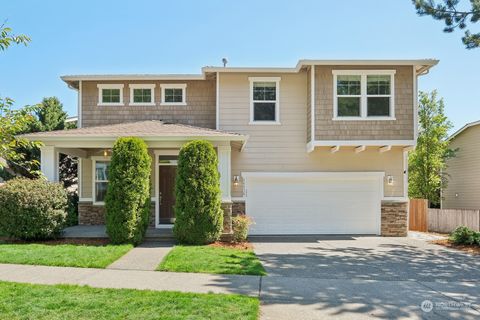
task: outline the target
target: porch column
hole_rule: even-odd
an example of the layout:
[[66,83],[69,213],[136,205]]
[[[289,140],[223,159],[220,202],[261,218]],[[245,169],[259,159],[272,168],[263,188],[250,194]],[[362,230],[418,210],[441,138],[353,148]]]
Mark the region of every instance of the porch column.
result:
[[54,146],[41,146],[41,171],[44,175],[49,181],[57,182],[59,178],[58,176],[59,154]]
[[220,174],[220,187],[222,194],[222,202],[231,202],[231,146],[217,146],[218,154],[218,170]]

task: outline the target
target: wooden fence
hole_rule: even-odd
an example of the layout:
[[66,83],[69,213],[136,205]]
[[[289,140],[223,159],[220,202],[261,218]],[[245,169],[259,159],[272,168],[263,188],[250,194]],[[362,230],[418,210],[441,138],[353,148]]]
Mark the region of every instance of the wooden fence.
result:
[[427,221],[428,207],[428,201],[425,199],[410,199],[409,208],[409,230],[426,232],[428,227]]
[[480,231],[480,210],[452,209],[428,209],[428,231],[435,232],[445,233],[449,233],[453,231],[456,227],[463,225],[468,227],[476,231]]

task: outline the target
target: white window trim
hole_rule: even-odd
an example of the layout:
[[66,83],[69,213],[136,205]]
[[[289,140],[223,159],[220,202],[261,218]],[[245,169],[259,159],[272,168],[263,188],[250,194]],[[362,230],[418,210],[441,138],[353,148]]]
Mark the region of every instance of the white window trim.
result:
[[[185,106],[187,105],[186,98],[186,90],[187,84],[160,84],[161,90],[161,104],[159,105],[170,105],[181,106]],[[165,89],[182,89],[182,102],[166,102],[165,99]]]
[[[122,106],[124,105],[123,96],[123,91],[124,85],[122,84],[97,84],[98,92],[98,106]],[[120,102],[118,103],[103,103],[102,100],[102,90],[105,89],[120,89]]]
[[[91,156],[92,164],[92,199],[93,205],[105,205],[105,201],[96,201],[96,162],[106,162],[111,161],[111,157],[109,156],[106,157],[102,156],[93,156],[92,158]],[[103,180],[101,181],[97,181],[100,182],[104,182]]]
[[[333,116],[332,120],[339,121],[352,121],[365,120],[369,121],[386,120],[396,120],[395,115],[395,76],[396,70],[332,70],[333,78]],[[337,75],[356,75],[361,76],[360,112],[360,117],[352,117],[350,116],[346,117],[338,116],[338,107],[337,84]],[[390,85],[390,95],[376,95],[380,97],[390,96],[390,116],[367,116],[367,75],[389,75],[391,80]],[[344,95],[341,97],[348,97],[348,95]],[[355,97],[359,97],[356,94]]]
[[[250,118],[249,125],[280,125],[280,83],[281,77],[249,77],[250,87],[249,86],[250,102]],[[253,94],[253,88],[254,82],[276,82],[276,101],[268,101],[271,102],[275,102],[275,121],[254,121],[254,105]]]
[[[136,106],[155,106],[155,84],[129,84],[130,92],[130,94],[129,105]],[[138,103],[134,102],[134,89],[150,89],[151,91],[151,101],[149,102],[140,102]]]

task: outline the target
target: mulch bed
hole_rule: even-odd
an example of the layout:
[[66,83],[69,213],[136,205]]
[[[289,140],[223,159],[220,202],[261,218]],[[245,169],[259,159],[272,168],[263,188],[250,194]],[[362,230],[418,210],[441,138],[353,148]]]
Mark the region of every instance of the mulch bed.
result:
[[39,241],[34,241],[16,240],[5,237],[0,237],[0,242],[11,244],[30,244],[34,243],[36,244],[55,245],[62,244],[85,245],[105,245],[109,244],[109,239],[101,238],[77,238],[59,239]]
[[472,245],[457,245],[447,239],[443,239],[445,240],[439,240],[431,241],[431,243],[432,243],[459,250],[473,254],[480,255],[480,246]]
[[251,243],[247,242],[238,243],[220,242],[216,242],[211,244],[210,245],[210,246],[217,247],[229,248],[232,249],[249,250],[253,249],[253,245]]

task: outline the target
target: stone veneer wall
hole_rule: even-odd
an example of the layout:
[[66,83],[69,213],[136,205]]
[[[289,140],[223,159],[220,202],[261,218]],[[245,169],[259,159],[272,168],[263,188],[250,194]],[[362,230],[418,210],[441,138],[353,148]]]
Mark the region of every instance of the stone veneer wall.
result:
[[382,201],[381,206],[381,236],[392,236],[403,237],[407,236],[408,228],[408,202]]
[[[105,207],[100,205],[95,205],[91,202],[78,202],[78,213],[79,211],[78,220],[79,225],[100,225],[105,224]],[[151,207],[151,211],[149,225],[150,227],[154,227],[155,223],[155,204],[156,203],[152,202]]]
[[234,201],[232,204],[232,216],[243,215],[246,213],[245,204],[245,202],[243,201]]

